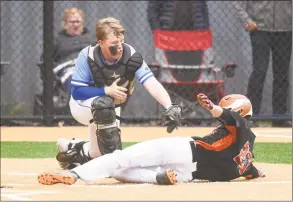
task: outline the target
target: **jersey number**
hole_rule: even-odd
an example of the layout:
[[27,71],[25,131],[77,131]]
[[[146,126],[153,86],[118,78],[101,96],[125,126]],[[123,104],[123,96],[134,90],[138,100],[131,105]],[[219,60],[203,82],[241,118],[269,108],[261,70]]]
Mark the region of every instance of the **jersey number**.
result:
[[237,163],[239,170],[239,174],[241,175],[245,172],[248,167],[252,162],[253,161],[252,154],[250,151],[249,142],[247,141],[244,145],[239,154],[235,157],[232,159]]

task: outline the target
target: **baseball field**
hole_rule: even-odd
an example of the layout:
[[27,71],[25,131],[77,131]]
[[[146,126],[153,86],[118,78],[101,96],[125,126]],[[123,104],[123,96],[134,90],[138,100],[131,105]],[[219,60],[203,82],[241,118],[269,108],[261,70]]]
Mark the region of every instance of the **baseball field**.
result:
[[[257,136],[255,147],[255,165],[265,173],[267,177],[253,180],[245,180],[241,178],[228,182],[216,182],[210,183],[203,181],[197,181],[187,184],[178,184],[171,186],[162,186],[147,184],[124,184],[109,178],[104,180],[97,181],[94,185],[86,185],[84,182],[80,181],[73,185],[66,185],[60,184],[49,186],[38,184],[37,179],[38,174],[45,171],[54,171],[59,169],[58,164],[54,158],[55,150],[55,142],[58,137],[87,139],[87,127],[67,127],[1,127],[1,201],[51,201],[55,200],[78,201],[98,200],[105,201],[121,200],[125,201],[134,200],[158,200],[165,201],[210,200],[222,201],[233,200],[246,201],[251,200],[274,201],[281,200],[292,201],[292,128],[252,128]],[[165,128],[159,127],[122,127],[122,141],[127,145],[150,139],[168,136],[203,136],[212,131],[212,128],[198,127],[191,127],[181,128],[175,131],[171,135],[167,133]]]

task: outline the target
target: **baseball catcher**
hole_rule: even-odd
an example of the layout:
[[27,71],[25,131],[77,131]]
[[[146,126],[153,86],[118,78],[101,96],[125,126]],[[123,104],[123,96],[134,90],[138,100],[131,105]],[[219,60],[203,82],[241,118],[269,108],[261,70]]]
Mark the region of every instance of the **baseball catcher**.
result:
[[162,105],[165,111],[162,117],[168,121],[167,131],[171,133],[180,123],[181,117],[181,109],[176,104],[172,104],[170,97],[165,89],[156,79],[140,53],[136,51],[133,47],[124,42],[124,34],[125,30],[117,19],[109,17],[99,20],[96,26],[96,34],[97,42],[86,47],[81,51],[76,61],[71,83],[71,98],[69,103],[72,116],[80,123],[88,126],[89,141],[69,141],[61,140],[57,142],[58,150],[57,159],[63,169],[69,169],[85,163],[94,158],[122,149],[121,138],[120,121],[116,118],[120,116],[120,106],[126,103],[127,99],[132,95],[134,88],[134,79],[136,78],[157,101]]

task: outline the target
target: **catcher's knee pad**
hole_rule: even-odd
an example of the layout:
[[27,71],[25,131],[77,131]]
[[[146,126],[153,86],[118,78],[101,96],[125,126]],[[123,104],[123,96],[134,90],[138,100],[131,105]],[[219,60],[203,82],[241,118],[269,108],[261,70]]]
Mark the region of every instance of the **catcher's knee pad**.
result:
[[82,141],[80,142],[79,142],[74,145],[66,151],[64,152],[59,152],[56,157],[56,158],[60,165],[62,169],[72,169],[77,166],[81,165],[93,159],[88,155],[90,154],[86,154],[83,148],[83,145],[88,141]]
[[117,127],[110,127],[112,128],[98,129],[96,130],[97,140],[100,151],[102,155],[114,152],[116,150],[120,150],[122,149],[122,145],[120,133],[120,129]]
[[102,97],[98,97],[92,101],[91,108],[91,109],[93,116],[94,122],[99,125],[111,124],[115,123],[116,119],[116,117],[114,99],[108,96],[104,96]]

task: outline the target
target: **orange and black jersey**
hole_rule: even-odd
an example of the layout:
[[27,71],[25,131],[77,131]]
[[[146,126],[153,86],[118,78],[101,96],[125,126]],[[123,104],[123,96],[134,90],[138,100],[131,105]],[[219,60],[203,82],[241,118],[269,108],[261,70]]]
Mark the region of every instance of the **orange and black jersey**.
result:
[[193,154],[193,160],[197,162],[197,170],[193,174],[193,179],[203,179],[213,181],[227,181],[249,174],[254,170],[252,163],[253,157],[253,147],[255,136],[248,125],[247,121],[237,113],[224,109],[223,112],[219,118],[220,124],[211,134],[203,137],[192,137],[194,140],[191,145],[195,143],[196,147],[192,146]]

